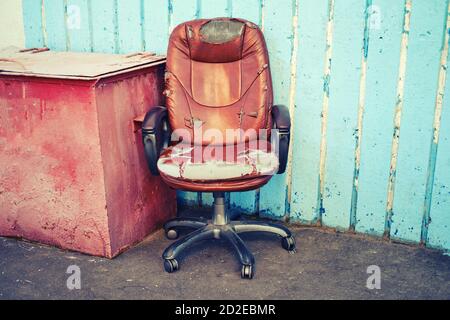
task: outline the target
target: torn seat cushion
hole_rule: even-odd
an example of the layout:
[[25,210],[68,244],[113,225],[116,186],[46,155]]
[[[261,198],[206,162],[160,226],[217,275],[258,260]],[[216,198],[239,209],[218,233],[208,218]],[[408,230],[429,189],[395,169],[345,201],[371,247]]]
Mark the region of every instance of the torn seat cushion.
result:
[[223,181],[229,181],[237,179],[252,179],[256,177],[267,176],[269,177],[277,173],[279,163],[277,155],[267,147],[243,145],[221,146],[195,146],[179,144],[165,149],[158,160],[157,166],[163,177],[166,176],[177,180],[218,182]]

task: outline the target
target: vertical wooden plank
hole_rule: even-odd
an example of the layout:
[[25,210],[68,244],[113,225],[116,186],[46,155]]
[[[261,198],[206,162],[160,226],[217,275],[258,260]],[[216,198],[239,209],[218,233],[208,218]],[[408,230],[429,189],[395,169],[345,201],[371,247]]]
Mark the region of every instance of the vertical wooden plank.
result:
[[144,0],[144,6],[143,18],[145,22],[144,29],[144,38],[147,51],[155,52],[157,54],[166,54],[169,34],[169,8],[167,0]]
[[333,55],[331,76],[332,80],[329,84],[329,107],[327,129],[327,136],[324,181],[324,188],[322,196],[323,209],[322,220],[325,225],[342,229],[347,229],[350,224],[350,216],[354,166],[354,135],[357,124],[357,110],[359,94],[360,63],[361,55],[361,40],[363,39],[365,2],[358,0],[336,0],[334,10],[334,16]]
[[228,17],[232,16],[232,1],[230,0],[202,0],[201,5],[202,10],[201,11],[201,17],[204,18]]
[[146,51],[147,50],[146,41],[146,37],[145,32],[146,28],[145,21],[145,9],[146,11],[145,4],[145,0],[139,0],[140,12],[140,31],[141,49],[142,51]]
[[410,26],[412,0],[405,0],[404,15],[403,28],[402,33],[400,55],[398,77],[396,99],[394,117],[394,130],[391,149],[391,156],[389,174],[387,192],[387,196],[386,211],[384,236],[389,239],[391,227],[393,202],[395,182],[397,161],[400,124],[404,100],[404,90],[406,74],[406,66],[408,49]]
[[96,0],[91,2],[93,22],[92,25],[93,30],[92,31],[93,47],[94,51],[99,52],[112,53],[116,51],[115,30],[115,20],[116,13],[114,3],[114,1],[106,0]]
[[79,51],[84,52],[91,51],[92,47],[91,38],[91,18],[89,4],[89,0],[67,0],[67,34],[70,41],[70,50],[75,51]]
[[432,193],[429,224],[425,240],[427,246],[450,251],[450,171],[450,99],[450,87],[447,79],[447,85],[445,89],[445,97],[440,120],[440,129],[437,125],[438,130],[433,138],[433,145],[436,146],[436,167]]
[[295,112],[291,116],[296,124],[291,137],[293,145],[293,157],[290,215],[291,220],[306,223],[316,222],[318,216],[317,207],[317,202],[320,147],[322,99],[323,93],[323,81],[324,59],[319,57],[324,57],[326,38],[326,31],[328,16],[328,5],[327,1],[300,0],[298,11],[298,35],[299,43],[297,59],[297,77],[295,107]]
[[174,27],[179,24],[183,22],[195,19],[197,15],[197,11],[198,1],[196,0],[172,0],[172,11],[173,9],[172,18],[172,22]]
[[141,51],[142,47],[141,20],[141,0],[117,0],[117,15],[118,29],[119,49],[119,53],[127,53]]
[[447,86],[445,92],[445,103],[442,112],[442,118],[441,122],[440,133],[436,163],[436,168],[431,203],[430,216],[431,220],[428,227],[427,240],[426,246],[442,249],[450,251],[450,192],[450,141],[450,89],[447,81]]
[[443,25],[444,17],[447,13],[445,1],[437,0],[415,0],[413,5],[409,38],[409,49],[406,75],[404,105],[401,115],[401,135],[399,145],[395,184],[395,194],[391,219],[391,238],[407,241],[420,242],[421,228],[424,206],[424,201],[427,177],[429,149],[429,140],[432,133],[433,114],[435,103],[435,95],[437,88],[436,76],[438,76],[440,52],[444,29]]
[[387,0],[373,0],[372,6],[369,10],[370,43],[368,50],[368,60],[366,80],[366,96],[362,129],[361,152],[358,182],[358,197],[355,226],[356,231],[380,236],[384,233],[386,204],[386,184],[388,180],[390,163],[390,154],[392,138],[392,117],[396,100],[396,89],[398,77],[400,50],[400,41],[403,27],[404,7],[404,2]]
[[318,224],[322,223],[323,204],[324,186],[325,165],[327,145],[327,124],[328,120],[329,98],[330,93],[329,88],[331,77],[331,65],[333,48],[334,8],[334,0],[328,0],[327,22],[326,27],[326,41],[325,54],[323,78],[323,85],[321,123],[320,145],[319,164],[319,182],[317,201],[317,220]]
[[257,214],[259,210],[259,195],[260,194],[253,190],[252,191],[238,192],[230,192],[230,206],[240,212],[248,215],[253,214]]
[[44,39],[44,29],[42,18],[42,2],[34,0],[23,0],[23,17],[25,36],[25,43],[26,47],[30,48],[35,47],[43,47],[47,45]]
[[[289,102],[288,104],[289,114],[292,115],[290,119],[291,125],[290,130],[295,133],[295,119],[294,115],[295,111],[296,87],[297,79],[297,65],[298,43],[298,0],[292,2],[292,8],[293,12],[292,17],[292,45],[290,63],[290,72],[289,95]],[[292,185],[292,173],[293,159],[294,137],[291,141],[288,151],[288,157],[286,167],[286,186],[285,215],[284,220],[289,221],[290,217],[290,209]]]
[[199,205],[197,198],[197,193],[195,192],[189,192],[185,191],[177,190],[177,200],[179,208],[183,208],[185,207],[187,208],[198,207]]
[[232,16],[238,18],[242,18],[250,21],[256,24],[258,24],[260,20],[261,0],[249,0],[245,1],[232,1]]
[[[253,214],[258,212],[259,202],[257,198],[257,191],[248,191],[246,192],[234,192],[230,193],[230,204],[232,208],[234,208],[240,212],[247,214]],[[260,14],[261,4],[260,0],[251,0],[247,1],[233,1],[233,9],[232,16],[238,18],[242,18],[251,21],[255,23],[259,23],[260,19]]]
[[[197,192],[177,191],[177,196],[179,199],[180,203],[187,206],[197,206],[202,205],[202,203],[201,199],[198,198],[199,194]],[[212,201],[211,201],[209,205],[213,204],[212,203]]]
[[45,19],[45,23],[47,36],[47,43],[48,47],[52,50],[59,51],[64,51],[68,50],[70,46],[68,41],[66,24],[65,11],[65,1],[57,0],[44,0]]
[[[448,204],[450,192],[450,172],[449,168],[450,160],[450,114],[448,111],[448,101],[449,87],[446,83],[448,65],[450,22],[450,1],[447,0],[447,12],[445,32],[442,44],[438,82],[438,88],[435,99],[435,112],[433,126],[433,134],[431,144],[429,162],[427,186],[425,201],[425,209],[424,216],[422,221],[421,242],[433,247],[450,250],[450,215],[448,209]],[[439,137],[442,136],[441,141],[441,158],[437,161]],[[446,98],[446,106],[443,113],[444,93]],[[443,209],[446,205],[447,210]]]
[[357,119],[357,125],[355,131],[355,152],[354,161],[353,182],[351,199],[350,218],[350,230],[354,231],[356,222],[356,213],[358,198],[358,191],[359,177],[361,154],[362,127],[363,123],[363,119],[366,103],[366,93],[367,71],[369,45],[370,37],[369,33],[370,29],[370,20],[369,22],[370,15],[369,11],[372,7],[372,0],[365,0],[364,21],[363,42],[362,40],[359,88],[358,108]]
[[113,14],[112,12],[113,17],[114,37],[114,53],[119,53],[120,51],[120,40],[118,14],[119,0],[113,0]]
[[[291,61],[293,36],[292,19],[295,7],[295,1],[285,0],[281,1],[265,0],[264,33],[268,48],[272,75],[274,98],[274,104],[280,104],[289,105],[289,93],[291,76]],[[260,191],[260,215],[269,217],[276,218],[284,217],[286,210],[286,174],[275,175],[266,186],[262,187]]]
[[[177,197],[179,205],[187,207],[197,207],[202,205],[201,197],[202,193],[183,191],[177,190]],[[212,205],[212,200],[211,202],[209,205]],[[199,197],[200,194],[200,199]]]

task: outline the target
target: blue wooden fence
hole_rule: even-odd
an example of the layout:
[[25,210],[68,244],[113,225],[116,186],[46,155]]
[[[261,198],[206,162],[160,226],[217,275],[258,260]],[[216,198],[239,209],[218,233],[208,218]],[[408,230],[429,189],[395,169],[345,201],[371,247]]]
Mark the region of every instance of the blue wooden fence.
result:
[[[256,191],[234,193],[229,196],[230,205],[251,213],[308,224],[320,224],[343,230],[349,230],[450,250],[450,104],[446,73],[450,24],[447,0],[440,0],[198,0],[23,0],[26,46],[31,47],[49,46],[52,50],[67,50],[123,53],[144,50],[165,54],[169,32],[180,22],[196,18],[224,16],[245,18],[259,24],[264,32],[268,45],[273,75],[275,102],[288,105],[292,113],[293,137],[289,168],[286,174],[274,177],[268,185]],[[207,194],[179,193],[184,203],[210,205],[213,197]]]

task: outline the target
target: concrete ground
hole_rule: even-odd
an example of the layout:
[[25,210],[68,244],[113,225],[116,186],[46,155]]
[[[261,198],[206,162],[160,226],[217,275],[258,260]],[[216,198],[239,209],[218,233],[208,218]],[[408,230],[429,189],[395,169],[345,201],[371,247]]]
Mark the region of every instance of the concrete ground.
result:
[[[338,233],[312,228],[293,227],[298,249],[297,254],[291,255],[281,248],[280,241],[276,236],[259,234],[242,235],[256,259],[256,274],[254,280],[241,280],[240,267],[230,248],[222,241],[204,242],[189,250],[187,255],[181,260],[180,270],[172,274],[164,273],[160,256],[165,247],[171,243],[160,230],[138,245],[125,252],[113,260],[89,256],[33,243],[0,237],[0,299],[419,299],[450,299],[450,257],[436,251],[353,235]],[[70,275],[65,272],[70,265],[79,266],[81,273],[81,290],[69,290],[65,284]],[[367,268],[371,265],[378,265],[381,271],[381,289],[367,289],[366,282],[368,277]]]

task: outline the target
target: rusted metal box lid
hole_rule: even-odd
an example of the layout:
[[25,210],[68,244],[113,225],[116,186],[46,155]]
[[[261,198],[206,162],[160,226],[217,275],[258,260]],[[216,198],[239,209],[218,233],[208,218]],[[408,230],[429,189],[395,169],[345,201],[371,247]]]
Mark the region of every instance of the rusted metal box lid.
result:
[[165,56],[160,56],[147,52],[140,52],[129,54],[79,53],[81,52],[59,52],[51,51],[46,48],[22,49],[15,47],[0,48],[0,75],[12,75],[67,79],[94,80],[145,68],[165,62]]

